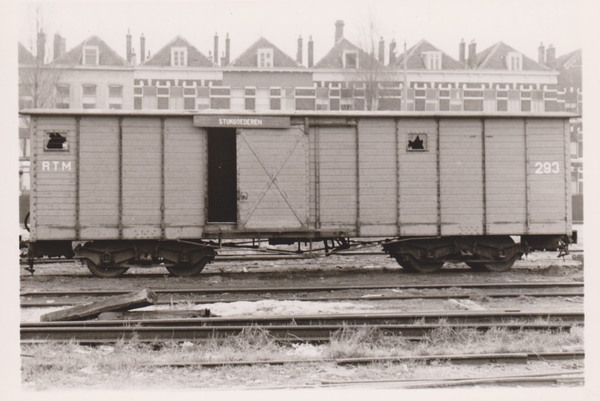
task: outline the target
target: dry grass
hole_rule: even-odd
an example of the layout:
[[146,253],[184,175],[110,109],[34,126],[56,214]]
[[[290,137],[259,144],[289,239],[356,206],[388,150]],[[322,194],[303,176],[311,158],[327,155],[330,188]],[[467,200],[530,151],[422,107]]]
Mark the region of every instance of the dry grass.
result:
[[[224,367],[209,369],[167,367],[168,363],[296,359],[294,360],[319,360],[360,357],[403,356],[527,352],[557,352],[570,347],[583,347],[583,328],[578,326],[559,332],[494,329],[484,332],[471,329],[454,329],[448,325],[443,325],[428,335],[425,341],[411,342],[371,327],[357,328],[344,327],[333,335],[330,342],[319,346],[291,344],[281,344],[260,327],[249,327],[238,336],[212,339],[204,342],[179,342],[143,343],[136,340],[121,341],[109,346],[87,347],[74,342],[22,346],[22,376],[24,386],[38,389],[63,388],[141,388],[162,386],[170,388],[211,387],[246,385],[264,385],[268,383],[296,383],[314,376],[314,372],[331,371],[342,375],[348,372],[328,363],[274,366],[269,369],[269,376],[265,376],[265,367]],[[369,369],[377,371],[392,369],[386,364],[378,364]],[[277,379],[269,379],[272,373]],[[367,378],[372,373],[364,373]]]

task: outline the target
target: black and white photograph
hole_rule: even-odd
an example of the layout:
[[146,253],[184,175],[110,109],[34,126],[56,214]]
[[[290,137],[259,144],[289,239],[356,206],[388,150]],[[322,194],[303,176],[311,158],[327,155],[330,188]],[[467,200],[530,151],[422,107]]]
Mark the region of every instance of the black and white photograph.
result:
[[[599,47],[585,23],[595,4],[584,0],[208,1],[15,2],[2,20],[14,30],[2,36],[2,49],[12,53],[3,103],[9,148],[3,161],[9,219],[2,229],[7,291],[14,314],[3,327],[15,333],[9,350],[16,393],[34,400],[63,392],[126,394],[133,392],[219,397],[342,397],[468,397],[502,399],[582,399],[600,396],[592,362],[595,291],[593,213],[593,179],[598,170],[590,138],[598,126],[583,115],[583,46],[586,42],[586,66]],[[586,116],[593,115],[594,100],[586,80]]]

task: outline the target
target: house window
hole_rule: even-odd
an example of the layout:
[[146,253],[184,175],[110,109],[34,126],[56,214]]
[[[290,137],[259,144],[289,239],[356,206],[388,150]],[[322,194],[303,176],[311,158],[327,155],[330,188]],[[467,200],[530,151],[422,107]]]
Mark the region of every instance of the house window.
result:
[[83,108],[86,109],[91,109],[96,108],[97,99],[96,96],[96,85],[83,85],[83,94],[82,98]]
[[97,46],[84,46],[83,49],[83,59],[82,61],[84,65],[98,65],[99,63],[99,50]]
[[358,61],[358,52],[354,51],[344,51],[343,56],[343,68],[346,68],[355,69],[359,68]]
[[65,109],[70,109],[70,85],[56,85],[56,108]]
[[188,88],[190,87],[184,87],[183,91],[184,101],[184,105],[183,105],[185,110],[194,110],[196,107],[196,88],[194,87]]
[[187,66],[187,48],[185,47],[172,47],[171,50],[171,66],[176,67],[183,67]]
[[509,52],[506,57],[507,67],[508,70],[518,71],[522,70],[522,54],[515,52]]
[[442,56],[441,52],[437,51],[433,51],[429,52],[423,52],[423,56],[426,69],[431,70],[441,70],[442,68]]
[[119,85],[110,85],[109,88],[109,109],[122,109],[123,97],[122,93],[123,87]]
[[265,48],[261,49],[258,49],[258,67],[273,67],[273,49],[271,48]]
[[157,87],[157,109],[165,110],[169,109],[169,102],[170,88],[168,87]]

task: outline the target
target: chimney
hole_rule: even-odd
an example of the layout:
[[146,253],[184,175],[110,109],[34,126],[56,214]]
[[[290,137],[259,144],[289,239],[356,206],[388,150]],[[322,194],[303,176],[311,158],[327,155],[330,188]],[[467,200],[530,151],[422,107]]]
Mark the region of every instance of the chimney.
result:
[[312,36],[309,37],[308,48],[308,56],[307,54],[308,62],[308,66],[309,68],[313,67],[313,43]]
[[61,36],[60,44],[59,55],[62,56],[66,54],[66,38],[62,38]]
[[545,48],[542,42],[538,48],[538,63],[545,65]]
[[459,62],[463,64],[466,63],[466,45],[464,39],[463,37],[459,45]]
[[385,59],[384,61],[385,53],[385,46],[384,42],[383,37],[381,37],[379,43],[379,60],[381,64],[385,65]]
[[226,39],[226,53],[225,51],[226,64],[227,66],[230,62],[230,40],[229,35],[227,32]]
[[40,31],[37,36],[37,58],[39,62],[43,64],[45,59],[45,44],[46,36],[44,32]]
[[392,39],[392,40],[389,46],[389,63],[391,66],[394,62],[395,64],[395,57],[396,57],[395,53],[395,49],[396,45],[395,39]]
[[476,66],[476,43],[473,39],[469,45],[468,64],[470,68],[475,68]]
[[136,61],[136,56],[135,51],[136,50],[132,49],[131,54],[131,60],[130,62],[132,66],[136,66],[137,62]]
[[61,37],[58,33],[55,33],[53,45],[53,59],[55,59],[61,56],[61,46],[62,42]]
[[222,52],[221,62],[221,66],[226,66],[228,64],[226,60],[225,52]]
[[132,47],[132,37],[130,33],[130,31],[128,28],[128,32],[126,36],[126,58],[129,63],[131,63]]
[[215,33],[214,40],[214,63],[218,65],[219,61],[218,54],[218,37],[217,33]]
[[344,23],[342,20],[338,20],[335,24],[336,28],[335,33],[335,42],[333,43],[337,43],[343,36]]
[[296,61],[300,64],[302,64],[303,48],[303,41],[301,36],[299,36],[297,43],[297,54]]
[[546,66],[552,69],[555,69],[556,65],[555,49],[553,45],[551,43],[546,51]]
[[143,32],[140,38],[140,64],[144,62],[145,60],[145,38]]

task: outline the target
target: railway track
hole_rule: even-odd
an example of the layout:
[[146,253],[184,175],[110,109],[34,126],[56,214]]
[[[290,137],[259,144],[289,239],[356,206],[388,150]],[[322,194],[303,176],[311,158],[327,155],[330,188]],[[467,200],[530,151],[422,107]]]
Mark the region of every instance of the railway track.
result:
[[477,377],[449,378],[438,378],[434,379],[428,378],[421,379],[377,380],[345,381],[322,380],[320,384],[324,387],[352,387],[356,386],[383,389],[426,389],[456,387],[468,386],[471,387],[475,386],[524,385],[532,385],[536,386],[547,385],[582,385],[585,383],[584,370],[575,370],[568,372],[557,372],[542,374],[531,374]]
[[473,365],[494,363],[495,364],[525,364],[538,361],[575,360],[582,360],[586,357],[584,352],[553,352],[531,353],[520,352],[518,353],[476,354],[456,355],[429,355],[407,356],[370,357],[328,359],[301,359],[226,361],[191,361],[147,363],[142,366],[149,367],[198,368],[230,367],[245,366],[276,365],[318,363],[334,363],[339,366],[355,366],[379,363],[410,363],[419,362],[429,364],[434,361],[456,364],[466,364]]
[[102,321],[21,323],[21,342],[76,341],[87,343],[102,343],[133,339],[143,342],[170,341],[199,341],[239,335],[245,331],[258,329],[263,330],[276,339],[289,342],[319,342],[328,341],[333,334],[340,330],[355,330],[367,327],[380,330],[387,335],[400,336],[412,340],[421,340],[434,330],[444,328],[455,330],[467,329],[481,331],[486,331],[495,328],[509,330],[538,330],[551,331],[568,330],[574,325],[581,325],[584,321],[583,313],[566,312],[562,313],[487,312],[453,312],[408,314],[366,314],[344,315],[263,316],[226,318],[169,319],[128,320],[120,321],[110,320]]
[[[179,302],[194,303],[225,303],[239,301],[234,295],[251,295],[243,300],[254,301],[267,299],[271,300],[332,301],[396,300],[419,299],[469,299],[474,293],[462,293],[454,291],[450,293],[397,293],[353,295],[348,294],[336,295],[335,292],[379,290],[388,291],[425,290],[484,290],[488,292],[476,295],[492,298],[521,297],[580,297],[584,295],[582,282],[533,283],[525,282],[523,283],[467,283],[459,285],[447,284],[370,285],[320,286],[302,287],[226,288],[153,289],[159,297],[157,305],[168,305]],[[26,291],[21,293],[22,300],[21,307],[70,306],[90,302],[90,298],[120,295],[129,292],[121,290],[80,290],[78,291]],[[489,292],[495,289],[502,289],[505,291]],[[40,301],[31,300],[35,298],[45,298]],[[206,296],[215,296],[218,298],[206,298]],[[284,294],[293,294],[290,296],[281,296]],[[77,296],[85,299],[76,300]],[[302,292],[302,297],[296,296]],[[229,294],[224,298],[222,294]],[[320,294],[311,296],[307,294]],[[275,298],[272,294],[278,294]]]

